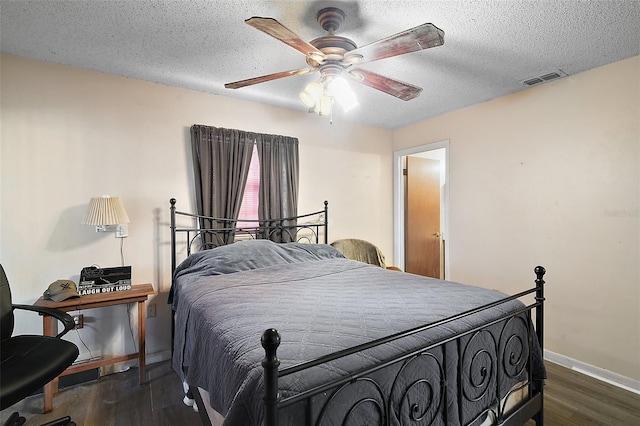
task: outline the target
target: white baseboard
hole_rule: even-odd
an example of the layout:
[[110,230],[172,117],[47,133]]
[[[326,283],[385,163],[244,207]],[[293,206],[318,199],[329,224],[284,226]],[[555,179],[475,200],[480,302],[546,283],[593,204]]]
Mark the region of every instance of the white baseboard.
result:
[[640,395],[640,381],[635,379],[624,376],[571,358],[560,354],[555,353],[545,349],[544,352],[544,359],[589,376],[629,391]]

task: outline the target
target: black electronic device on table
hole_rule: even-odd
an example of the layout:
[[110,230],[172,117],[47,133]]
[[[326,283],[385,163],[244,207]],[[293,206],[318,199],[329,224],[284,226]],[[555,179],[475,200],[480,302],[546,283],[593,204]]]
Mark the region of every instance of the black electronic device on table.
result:
[[131,266],[127,266],[106,268],[101,268],[94,265],[82,268],[78,287],[78,291],[81,296],[83,295],[116,291],[131,290]]

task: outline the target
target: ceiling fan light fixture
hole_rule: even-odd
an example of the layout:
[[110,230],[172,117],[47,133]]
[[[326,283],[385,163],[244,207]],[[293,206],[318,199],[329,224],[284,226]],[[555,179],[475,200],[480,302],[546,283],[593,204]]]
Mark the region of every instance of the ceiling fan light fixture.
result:
[[309,82],[306,86],[304,90],[299,94],[300,98],[305,105],[310,109],[314,108],[323,94],[324,88],[321,83],[317,82]]
[[323,83],[314,81],[307,84],[302,92],[300,92],[299,97],[307,108],[309,108],[309,112],[314,112],[322,116],[330,115],[332,109],[333,99],[330,94],[326,91]]
[[342,107],[345,113],[348,112],[354,108],[359,105],[359,103],[353,91],[350,87],[346,80],[342,77],[336,77],[330,81],[327,87],[332,97],[334,97],[337,101]]
[[302,99],[303,104],[309,108],[313,108],[315,104],[315,99],[306,91],[304,91],[299,94],[301,101]]
[[314,110],[317,113],[321,116],[327,116],[331,115],[332,111],[333,98],[327,94],[323,94],[319,99]]

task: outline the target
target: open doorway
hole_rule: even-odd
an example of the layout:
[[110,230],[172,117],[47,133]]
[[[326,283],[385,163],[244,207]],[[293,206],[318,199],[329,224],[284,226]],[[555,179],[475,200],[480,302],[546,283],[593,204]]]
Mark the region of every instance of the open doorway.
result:
[[449,234],[448,223],[449,201],[448,179],[449,169],[449,141],[441,141],[394,152],[394,263],[405,271],[443,279],[449,276],[449,262],[447,238]]

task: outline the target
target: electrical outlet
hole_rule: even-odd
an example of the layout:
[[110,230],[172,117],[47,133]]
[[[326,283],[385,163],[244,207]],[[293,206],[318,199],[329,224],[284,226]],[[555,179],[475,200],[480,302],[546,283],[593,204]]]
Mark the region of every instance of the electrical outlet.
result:
[[155,304],[151,304],[147,306],[147,318],[151,318],[156,317],[156,306]]
[[83,328],[84,320],[83,314],[77,314],[79,315],[74,315],[73,318],[75,325],[75,329],[79,329]]

